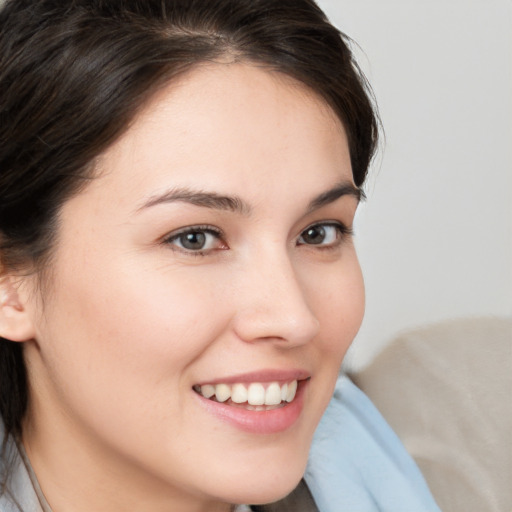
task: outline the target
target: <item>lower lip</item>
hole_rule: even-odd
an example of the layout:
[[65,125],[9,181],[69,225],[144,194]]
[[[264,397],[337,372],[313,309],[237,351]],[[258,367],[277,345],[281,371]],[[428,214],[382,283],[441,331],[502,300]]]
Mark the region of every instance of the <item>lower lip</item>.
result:
[[234,407],[226,404],[207,399],[194,392],[201,404],[210,413],[244,431],[257,434],[270,434],[284,432],[295,424],[299,417],[302,411],[304,403],[304,392],[309,380],[299,382],[296,395],[293,401],[279,408],[265,411],[253,411],[238,407]]

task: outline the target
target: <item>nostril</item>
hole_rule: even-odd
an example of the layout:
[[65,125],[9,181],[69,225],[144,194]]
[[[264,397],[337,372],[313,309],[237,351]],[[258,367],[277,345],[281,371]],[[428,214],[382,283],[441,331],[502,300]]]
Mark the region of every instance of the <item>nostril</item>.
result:
[[298,310],[294,311],[286,310],[282,307],[272,307],[270,303],[267,308],[262,307],[242,310],[237,313],[233,323],[233,328],[237,336],[242,340],[246,342],[254,342],[267,341],[294,344],[303,344],[312,340],[318,333],[320,329],[320,322],[313,313],[309,310],[305,304]]
[[310,299],[306,289],[302,286],[300,277],[288,253],[277,252],[267,247],[266,251],[259,252],[250,262],[246,262],[242,279],[238,283],[237,290],[235,315],[233,319],[233,327],[238,337],[246,342],[263,341],[275,341],[301,344],[309,341],[317,335],[320,329],[320,323],[309,303]]

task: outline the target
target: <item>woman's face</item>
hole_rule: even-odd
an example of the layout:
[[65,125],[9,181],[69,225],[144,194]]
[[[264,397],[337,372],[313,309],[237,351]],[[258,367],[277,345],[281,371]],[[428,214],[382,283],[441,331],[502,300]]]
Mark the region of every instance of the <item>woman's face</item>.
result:
[[[36,342],[26,343],[32,395],[24,440],[48,500],[72,487],[75,502],[94,500],[92,510],[101,510],[102,499],[108,496],[110,510],[118,510],[123,502],[138,503],[137,510],[168,510],[169,503],[181,504],[180,511],[199,502],[270,502],[291,491],[303,473],[313,432],[330,398],[342,358],[360,326],[364,304],[363,283],[350,232],[357,203],[346,136],[340,122],[321,99],[288,78],[247,64],[213,64],[195,69],[174,85],[160,91],[129,129],[98,161],[99,176],[62,207],[49,287],[41,310],[36,299],[32,308]],[[117,484],[123,492],[112,493]]]

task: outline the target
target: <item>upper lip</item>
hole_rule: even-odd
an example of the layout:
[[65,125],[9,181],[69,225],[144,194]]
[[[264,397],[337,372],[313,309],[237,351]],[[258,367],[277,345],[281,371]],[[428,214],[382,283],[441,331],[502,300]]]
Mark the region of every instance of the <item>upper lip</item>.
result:
[[212,385],[221,384],[249,383],[256,382],[264,383],[269,382],[279,382],[281,383],[290,382],[294,380],[304,380],[310,378],[311,376],[310,372],[302,369],[267,369],[263,370],[258,370],[224,377],[216,378],[209,380],[205,380],[196,384],[200,386],[208,384]]

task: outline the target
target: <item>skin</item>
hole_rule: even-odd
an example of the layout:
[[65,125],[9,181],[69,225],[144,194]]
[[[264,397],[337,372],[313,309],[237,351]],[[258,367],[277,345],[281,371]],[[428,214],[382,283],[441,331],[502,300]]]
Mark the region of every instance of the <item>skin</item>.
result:
[[[290,493],[303,474],[313,433],[331,396],[341,362],[361,323],[364,306],[363,282],[351,237],[326,226],[326,243],[306,244],[302,233],[313,224],[336,222],[351,227],[358,199],[349,193],[310,211],[311,200],[342,183],[353,183],[346,136],[342,125],[324,101],[291,79],[249,64],[216,64],[202,65],[157,94],[125,134],[96,162],[100,174],[88,187],[63,205],[49,284],[40,292],[20,293],[21,310],[33,329],[24,342],[32,395],[22,438],[43,490],[54,512],[109,511],[225,511],[234,503],[266,503]],[[192,388],[197,383],[264,369],[302,369],[311,375],[304,397],[304,409],[295,424],[284,432],[266,434],[246,433],[204,410]],[[201,206],[185,201],[158,201],[158,197],[176,188],[234,196],[245,203],[244,211]],[[218,237],[208,234],[205,251],[187,251],[173,235],[186,226],[211,226],[223,232]]]

